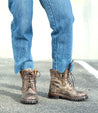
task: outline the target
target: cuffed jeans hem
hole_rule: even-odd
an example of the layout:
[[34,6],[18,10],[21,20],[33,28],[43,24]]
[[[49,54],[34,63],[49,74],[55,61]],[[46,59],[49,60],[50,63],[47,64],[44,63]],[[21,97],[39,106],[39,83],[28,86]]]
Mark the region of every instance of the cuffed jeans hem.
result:
[[[65,70],[69,68],[69,65],[71,62],[67,64],[63,63],[59,63],[58,62],[57,67],[53,64],[53,68],[51,69],[56,70],[60,73],[64,73]],[[73,62],[72,65],[70,69],[71,73],[73,70]]]
[[30,62],[20,65],[22,66],[19,65],[15,65],[15,74],[16,74],[21,71],[25,69],[32,68],[30,69],[34,69],[33,64],[34,63],[28,63]]

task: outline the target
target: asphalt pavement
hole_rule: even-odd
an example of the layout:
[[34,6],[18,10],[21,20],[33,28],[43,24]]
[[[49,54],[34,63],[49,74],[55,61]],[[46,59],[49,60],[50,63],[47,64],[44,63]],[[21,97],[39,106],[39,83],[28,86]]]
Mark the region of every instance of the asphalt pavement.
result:
[[[49,99],[47,96],[49,88],[50,79],[50,75],[49,70],[50,69],[52,64],[51,61],[38,61],[34,62],[35,68],[36,68],[40,71],[41,75],[41,76],[37,78],[37,91],[39,99],[39,103],[35,105],[28,105],[22,104],[20,103],[21,93],[21,79],[19,74],[15,75],[14,72],[14,63],[12,59],[0,59],[0,113],[98,113],[98,79],[90,73],[79,64],[75,62],[73,65],[74,65],[73,74],[75,78],[75,86],[78,90],[82,90],[88,93],[89,99],[85,101],[79,102],[70,101],[61,99]],[[97,70],[98,70],[98,61],[92,60],[87,61],[85,60],[88,63]]]

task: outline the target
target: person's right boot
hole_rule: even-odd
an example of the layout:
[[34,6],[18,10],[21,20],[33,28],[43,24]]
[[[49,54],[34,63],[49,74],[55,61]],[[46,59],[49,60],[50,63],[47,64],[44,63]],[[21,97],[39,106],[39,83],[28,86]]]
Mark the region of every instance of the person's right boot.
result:
[[38,103],[38,97],[36,91],[36,80],[37,70],[27,69],[20,71],[21,76],[22,80],[22,92],[21,103],[28,104],[34,104]]
[[52,69],[50,71],[51,76],[51,80],[50,85],[48,96],[50,98],[59,98],[66,99],[74,101],[79,101],[86,100],[88,97],[86,93],[85,92],[76,90],[73,83],[71,82],[75,82],[70,80],[70,76],[73,76],[69,74],[71,74],[70,69],[66,69],[64,73],[59,73],[59,72]]

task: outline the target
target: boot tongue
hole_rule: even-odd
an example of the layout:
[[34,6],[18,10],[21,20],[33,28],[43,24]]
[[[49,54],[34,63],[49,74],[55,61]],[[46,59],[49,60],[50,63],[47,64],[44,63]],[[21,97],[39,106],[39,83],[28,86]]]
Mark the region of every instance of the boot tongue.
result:
[[68,69],[70,72],[71,67],[73,62],[72,61],[69,65]]
[[66,69],[63,75],[66,80],[69,76],[70,71],[73,61],[69,64],[68,69]]
[[63,79],[67,79],[68,77],[68,70],[66,69],[64,73],[62,75]]
[[69,65],[68,70],[67,68],[63,74],[62,73],[63,82],[65,80],[66,81],[73,86],[74,86],[74,80],[75,80],[70,70],[72,65],[72,61]]

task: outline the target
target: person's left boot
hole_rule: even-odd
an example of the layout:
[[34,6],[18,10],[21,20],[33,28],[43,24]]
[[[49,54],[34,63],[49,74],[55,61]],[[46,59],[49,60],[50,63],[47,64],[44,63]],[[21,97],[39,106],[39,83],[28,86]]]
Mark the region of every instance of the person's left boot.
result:
[[59,73],[59,72],[52,69],[50,70],[51,78],[50,86],[48,96],[50,98],[59,98],[66,99],[74,101],[79,101],[86,100],[88,97],[86,93],[85,92],[76,90],[73,83],[75,81],[71,81],[70,78],[71,77],[72,77],[70,70],[71,64],[69,65],[69,69],[66,69],[64,73]]

